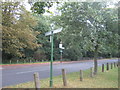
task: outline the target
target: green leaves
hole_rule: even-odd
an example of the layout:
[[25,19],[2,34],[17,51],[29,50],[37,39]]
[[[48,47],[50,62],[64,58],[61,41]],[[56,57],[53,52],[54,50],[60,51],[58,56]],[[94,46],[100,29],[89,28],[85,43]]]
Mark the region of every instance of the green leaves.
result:
[[[46,9],[45,10],[46,6],[48,9],[53,5],[53,2],[35,2],[34,4],[33,2],[32,9],[31,7],[32,12],[39,14],[41,14],[45,13]],[[46,10],[48,11],[50,10]]]
[[[36,24],[36,19],[28,12],[26,11],[24,7],[19,4],[21,3],[6,2],[2,3],[2,15],[3,19],[2,24],[3,33],[2,37],[3,51],[6,53],[11,54],[11,55],[20,57],[24,56],[23,50],[22,52],[21,49],[25,49],[26,48],[30,49],[34,49],[39,46],[36,42],[36,35],[38,35],[38,32],[34,32],[31,27],[35,26],[37,23]],[[4,58],[4,55],[3,56]]]
[[[105,53],[103,52],[111,53],[113,52],[109,49],[111,48],[114,48],[114,51],[118,52],[117,51],[117,47],[115,44],[116,41],[112,41],[117,37],[113,35],[115,33],[119,36],[115,31],[117,30],[117,22],[113,22],[114,18],[116,21],[117,17],[117,12],[114,10],[118,10],[114,8],[107,9],[107,3],[103,2],[91,2],[89,3],[85,2],[81,3],[77,2],[71,2],[67,3],[64,3],[58,10],[62,11],[61,12],[61,15],[53,17],[57,25],[61,27],[61,25],[64,29],[61,36],[63,43],[67,46],[64,46],[71,50],[72,49],[76,51],[76,52],[80,54],[82,51],[85,52],[94,52],[96,47],[98,47],[98,52]],[[113,13],[114,11],[114,15]],[[88,21],[90,22],[87,22]]]

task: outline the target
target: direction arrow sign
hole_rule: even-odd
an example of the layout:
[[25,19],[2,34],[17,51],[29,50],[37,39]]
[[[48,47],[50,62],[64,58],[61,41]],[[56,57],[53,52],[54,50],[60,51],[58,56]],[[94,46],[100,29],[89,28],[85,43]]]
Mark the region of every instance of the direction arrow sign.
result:
[[61,28],[54,30],[50,31],[45,33],[45,37],[46,36],[52,35],[52,31],[53,31],[53,34],[58,33],[62,31],[62,28]]
[[60,28],[58,29],[53,31],[53,34],[58,33],[62,31],[62,28]]
[[45,36],[48,36],[52,34],[52,31],[48,31],[50,32],[47,32],[46,31]]

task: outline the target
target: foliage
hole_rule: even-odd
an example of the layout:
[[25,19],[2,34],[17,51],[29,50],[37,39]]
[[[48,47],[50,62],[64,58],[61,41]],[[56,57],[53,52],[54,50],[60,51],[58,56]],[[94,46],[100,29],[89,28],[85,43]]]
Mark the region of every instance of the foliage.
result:
[[[51,22],[49,17],[41,15],[35,14],[34,16],[36,17],[38,21],[38,25],[32,29],[34,29],[34,31],[37,31],[41,33],[38,35],[37,36],[38,39],[37,40],[38,43],[41,44],[42,47],[39,47],[39,51],[40,49],[42,54],[42,51],[44,53],[44,57],[47,57],[43,59],[51,60],[50,59],[51,49],[50,36],[45,36],[45,33],[51,30],[52,29],[51,26]],[[57,37],[57,35],[54,35],[54,60],[58,60],[60,57],[59,48],[58,48],[60,41]]]
[[[58,9],[61,11],[61,15],[55,16],[54,19],[55,24],[59,26],[62,26],[64,30],[62,35],[61,38],[63,38],[62,40],[66,46],[66,48],[72,48],[80,54],[83,50],[85,52],[89,51],[94,52],[96,45],[100,46],[99,47],[98,49],[99,54],[102,53],[112,53],[114,49],[114,53],[117,53],[117,47],[118,43],[117,40],[119,36],[117,33],[118,30],[117,25],[118,25],[117,20],[117,8],[107,8],[106,3],[95,2],[91,3],[85,2],[82,3],[76,2],[64,3],[64,5]],[[112,50],[107,48],[112,48],[110,47],[114,48]],[[78,38],[79,40],[81,42],[78,42]]]
[[38,49],[41,53],[42,54],[43,52],[44,57],[47,57],[43,59],[50,59],[50,46],[49,37],[46,37],[45,34],[46,32],[50,31],[50,24],[48,20],[46,19],[50,19],[49,18],[42,15],[34,14],[34,15],[37,19],[38,21],[38,25],[32,29],[35,31],[40,32],[40,33],[41,34],[37,35],[37,43],[42,45],[41,46],[41,47],[38,48]]
[[[0,27],[2,26],[3,32],[2,41],[3,39],[2,45],[3,43],[3,49],[1,48],[3,55],[3,60],[5,56],[9,59],[13,57],[20,57],[29,58],[27,57],[33,58],[35,54],[39,54],[41,55],[38,59],[43,60],[42,55],[45,59],[50,60],[51,46],[49,41],[49,37],[45,37],[45,33],[53,29],[56,29],[63,26],[63,30],[60,34],[54,35],[54,60],[60,59],[60,54],[58,46],[61,40],[65,49],[63,53],[63,58],[66,58],[72,60],[78,60],[83,57],[114,57],[118,56],[119,40],[120,36],[118,33],[118,14],[117,7],[113,8],[109,8],[109,2],[69,2],[59,3],[57,11],[61,13],[55,16],[50,16],[50,17],[42,15],[46,12],[49,12],[49,10],[54,4],[59,2],[28,2],[30,3],[32,12],[30,12],[26,11],[22,4],[19,3],[21,2],[3,2],[2,4],[1,2],[2,12],[2,21]],[[52,25],[55,27],[51,28],[51,26]]]
[[[49,12],[49,8],[52,7],[53,3],[54,2],[28,2],[33,6],[31,8],[32,12],[39,14],[42,14],[46,12],[46,11]],[[48,8],[47,10],[45,9]]]
[[45,53],[41,50],[38,49],[34,54],[33,56],[35,60],[44,60],[45,62],[46,56],[45,58]]
[[118,40],[117,40],[120,36],[117,32],[118,30],[117,24],[118,26],[117,19],[118,19],[117,12],[117,8],[108,8],[107,3],[105,2],[89,2],[91,3],[85,2],[65,2],[62,6],[57,9],[61,11],[61,15],[58,15],[53,18],[55,24],[61,27],[63,27],[63,32],[61,37],[63,42],[64,42],[67,52],[68,55],[70,59],[76,59],[74,60],[80,59],[80,56],[89,56],[85,53],[91,52],[93,52],[92,53],[94,57],[94,74],[97,74],[97,61],[98,55],[103,55],[104,57],[107,53],[109,56],[117,54],[118,56]]
[[11,56],[15,56],[16,58],[16,56],[20,57],[24,56],[24,53],[23,52],[25,48],[32,49],[34,49],[39,46],[36,42],[36,35],[38,35],[38,32],[34,32],[31,28],[37,24],[36,22],[37,22],[35,18],[27,11],[25,9],[19,2],[2,2],[2,6],[1,4],[2,10],[2,28],[3,32],[2,37],[2,41],[3,49],[2,47],[3,53],[3,59],[5,56],[5,54],[10,54]]

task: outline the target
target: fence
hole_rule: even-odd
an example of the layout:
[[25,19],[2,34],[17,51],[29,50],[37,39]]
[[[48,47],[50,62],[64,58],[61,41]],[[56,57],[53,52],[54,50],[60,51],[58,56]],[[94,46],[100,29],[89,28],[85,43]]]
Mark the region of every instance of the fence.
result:
[[[101,72],[107,72],[111,69],[115,68],[119,66],[118,63],[114,63],[116,62],[112,63],[106,63],[106,67],[104,63],[103,65],[102,63]],[[68,86],[68,79],[70,78],[67,78],[66,71],[65,69],[60,70],[62,71],[62,76],[61,77],[63,84],[63,86],[66,86],[64,87]],[[39,76],[38,73],[35,73],[34,76],[34,81],[36,89],[39,90],[40,88]],[[79,77],[80,82],[83,82],[84,80],[84,74],[82,70],[80,70]],[[97,75],[94,75],[93,71],[93,68],[92,66],[89,70],[89,75],[92,79],[93,78]],[[114,64],[114,68],[113,66]],[[57,83],[59,83],[58,81]],[[110,69],[110,67],[111,67],[111,68]],[[99,73],[98,72],[98,74],[99,74]]]

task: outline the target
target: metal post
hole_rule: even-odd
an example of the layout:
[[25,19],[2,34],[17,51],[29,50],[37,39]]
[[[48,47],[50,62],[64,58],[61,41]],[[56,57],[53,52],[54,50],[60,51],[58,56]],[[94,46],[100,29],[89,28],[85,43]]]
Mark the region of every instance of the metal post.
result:
[[62,48],[61,50],[61,64],[62,62]]
[[51,69],[53,69],[52,65],[53,61],[53,31],[50,32],[52,32],[51,39],[51,56],[50,69],[50,87],[54,86],[53,85],[53,81],[52,78],[53,70]]
[[19,62],[17,59],[17,64]]
[[11,61],[10,59],[10,63],[11,65]]

